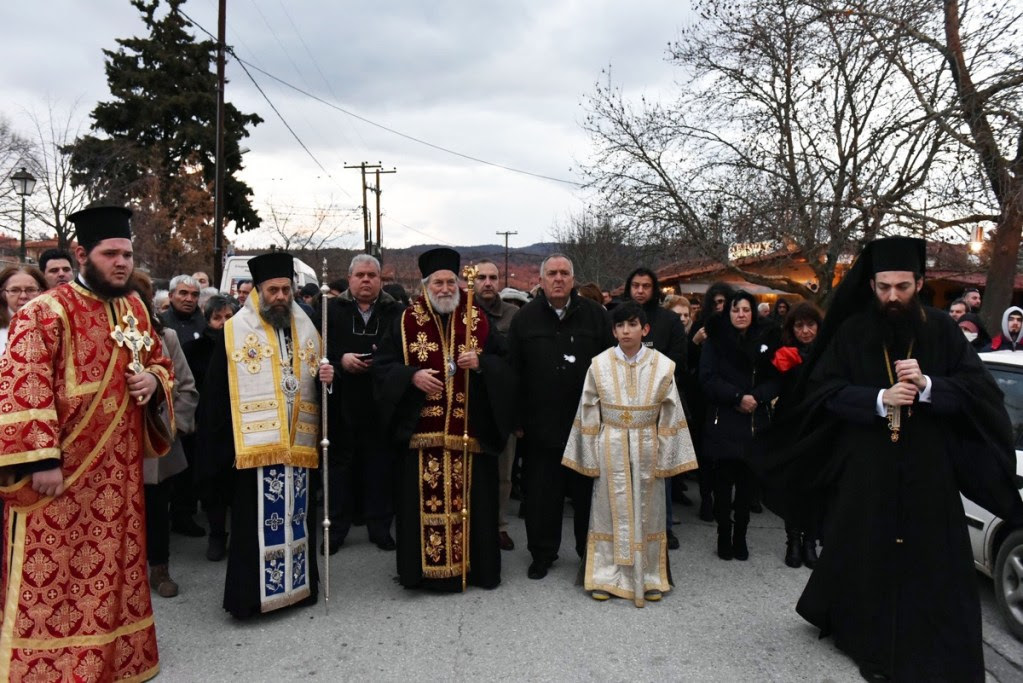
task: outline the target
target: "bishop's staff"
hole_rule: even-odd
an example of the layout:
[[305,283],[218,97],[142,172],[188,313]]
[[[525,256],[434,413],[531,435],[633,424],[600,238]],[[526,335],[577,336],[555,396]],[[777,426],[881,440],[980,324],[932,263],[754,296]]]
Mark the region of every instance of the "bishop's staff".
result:
[[[321,439],[320,444],[322,455],[323,519],[322,523],[323,533],[323,547],[329,549],[330,545],[330,530],[331,522],[329,516],[329,463],[328,414],[327,410],[328,396],[328,388],[326,384],[321,382],[321,394],[320,398],[321,412]],[[320,306],[321,310],[321,365],[329,363],[327,347],[327,315],[328,302],[327,293],[331,290],[327,284],[327,259],[324,257],[320,290],[321,294]],[[329,615],[330,579],[329,560],[330,554],[326,551],[324,567],[324,592],[325,612]]]
[[[462,473],[462,500],[463,504],[461,512],[462,526],[462,591],[466,591],[468,560],[468,460],[469,436],[468,430],[469,420],[469,392],[471,376],[471,369],[465,368],[465,406],[463,428]],[[473,350],[471,343],[471,336],[474,320],[473,300],[475,280],[479,270],[474,264],[463,267],[462,277],[467,281],[467,291],[465,321],[466,325],[465,342],[465,351]]]

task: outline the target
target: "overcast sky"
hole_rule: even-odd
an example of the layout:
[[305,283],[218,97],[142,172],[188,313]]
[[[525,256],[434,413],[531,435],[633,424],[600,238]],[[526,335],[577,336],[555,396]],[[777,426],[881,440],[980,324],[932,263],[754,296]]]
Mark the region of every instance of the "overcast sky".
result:
[[[626,3],[614,0],[483,1],[457,0],[360,2],[316,0],[227,0],[228,41],[241,57],[278,77],[376,123],[478,159],[564,180],[581,180],[572,169],[587,158],[590,143],[580,127],[583,100],[608,64],[627,93],[657,95],[670,87],[674,73],[663,59],[665,48],[691,13],[687,2],[661,0]],[[521,245],[548,239],[551,226],[582,210],[590,197],[573,185],[507,171],[432,149],[348,116],[253,72],[262,88],[329,175],[304,152],[237,64],[229,61],[227,98],[244,112],[256,112],[265,120],[242,145],[249,148],[242,177],[254,188],[256,205],[266,221],[268,203],[293,214],[292,222],[309,221],[318,208],[332,206],[352,234],[350,246],[361,245],[362,217],[347,218],[361,203],[360,172],[341,167],[367,160],[399,171],[383,177],[384,247],[399,247],[428,242],[479,244],[500,242],[495,231],[518,231],[510,243]],[[0,112],[27,133],[26,111],[46,112],[48,100],[64,110],[76,105],[83,122],[96,102],[109,99],[101,49],[115,47],[115,39],[144,34],[139,12],[126,0],[41,0],[34,2],[4,2],[0,14],[5,36],[1,43]],[[216,0],[189,0],[183,9],[206,29],[216,33]],[[244,246],[266,239],[249,234],[238,241]]]

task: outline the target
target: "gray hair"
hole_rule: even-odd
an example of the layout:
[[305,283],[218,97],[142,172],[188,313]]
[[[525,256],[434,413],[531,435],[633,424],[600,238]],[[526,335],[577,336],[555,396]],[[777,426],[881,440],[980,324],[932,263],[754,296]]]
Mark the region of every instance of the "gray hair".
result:
[[372,263],[376,268],[379,273],[381,270],[381,265],[378,259],[371,255],[367,254],[357,254],[352,259],[348,271],[348,275],[351,276],[359,264],[366,263]]
[[169,292],[173,293],[182,285],[192,288],[199,289],[200,287],[198,281],[190,275],[182,274],[183,275],[178,275],[171,279],[169,286]]
[[542,278],[546,268],[546,265],[550,260],[558,258],[565,259],[569,264],[570,275],[571,273],[574,277],[574,265],[571,259],[566,255],[560,252],[556,252],[546,257],[542,262],[540,268],[540,274]]
[[220,293],[216,287],[209,286],[211,287],[201,288],[198,305],[202,309],[209,298]]
[[215,313],[226,308],[230,308],[233,314],[237,312],[239,308],[236,300],[223,294],[218,293],[207,299],[203,308],[204,316],[208,322]]
[[169,300],[169,291],[165,289],[160,289],[155,292],[153,298],[154,307],[158,308],[164,303]]

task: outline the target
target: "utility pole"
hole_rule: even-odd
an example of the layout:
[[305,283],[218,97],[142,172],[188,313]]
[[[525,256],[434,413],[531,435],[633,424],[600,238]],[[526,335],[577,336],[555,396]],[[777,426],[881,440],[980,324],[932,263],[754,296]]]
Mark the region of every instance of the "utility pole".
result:
[[504,264],[505,284],[505,288],[508,288],[509,284],[509,244],[508,240],[510,235],[517,235],[517,231],[497,231],[496,235],[503,235],[505,239],[505,255]]
[[378,167],[375,172],[375,187],[369,188],[375,193],[376,199],[376,239],[374,256],[382,262],[382,241],[381,212],[381,174],[392,174],[397,172],[396,168],[385,172]]
[[366,168],[377,169],[382,168],[380,162],[374,165],[366,162],[362,162],[357,165],[345,165],[344,169],[360,169],[362,182],[362,203],[364,222],[364,252],[371,255],[373,251],[373,244],[370,227],[367,196],[368,188],[366,180]]
[[224,177],[224,172],[225,76],[226,0],[219,0],[217,58],[217,85],[216,124],[214,207],[214,248],[213,285],[219,288],[222,277],[223,267]]

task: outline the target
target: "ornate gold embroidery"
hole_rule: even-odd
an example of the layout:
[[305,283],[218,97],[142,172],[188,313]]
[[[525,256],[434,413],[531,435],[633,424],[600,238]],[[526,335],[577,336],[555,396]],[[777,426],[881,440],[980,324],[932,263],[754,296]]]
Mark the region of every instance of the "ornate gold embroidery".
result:
[[427,361],[429,352],[436,352],[440,347],[434,342],[428,341],[428,335],[424,332],[417,333],[417,340],[409,346],[409,350],[417,355],[418,360],[421,362]]
[[434,562],[439,562],[444,554],[444,547],[442,535],[437,530],[430,530],[428,538],[428,542],[425,551],[429,558]]
[[256,334],[248,334],[245,339],[242,348],[233,352],[232,357],[235,362],[245,365],[250,374],[256,374],[260,372],[262,359],[267,359],[271,357],[273,353],[271,347],[267,344],[260,344]]
[[412,307],[412,311],[416,324],[421,327],[425,325],[430,320],[429,315],[422,307],[421,303],[417,300]]
[[465,414],[463,409],[457,407],[453,409],[452,414],[454,418],[459,419],[463,419]]
[[423,475],[423,480],[432,488],[436,488],[441,474],[441,462],[435,457],[430,457],[427,462],[427,466]]
[[467,349],[474,351],[478,354],[483,353],[479,347],[478,338],[474,335],[470,335],[468,348],[465,344],[458,344],[458,354],[464,353]]
[[456,403],[463,404],[465,403],[465,394],[462,392],[457,392],[456,391],[455,398]]
[[310,377],[316,377],[318,373],[318,355],[312,339],[307,339],[304,348],[298,351],[299,360],[305,363],[310,374]]
[[444,412],[443,407],[434,405],[436,406],[427,406],[422,409],[420,413],[421,417],[439,417],[443,416]]
[[[479,322],[479,315],[473,311],[472,322],[471,327],[471,331],[475,332],[478,326]],[[466,326],[470,325],[469,324],[467,318],[469,312],[468,309],[463,313],[462,320],[462,324]]]

